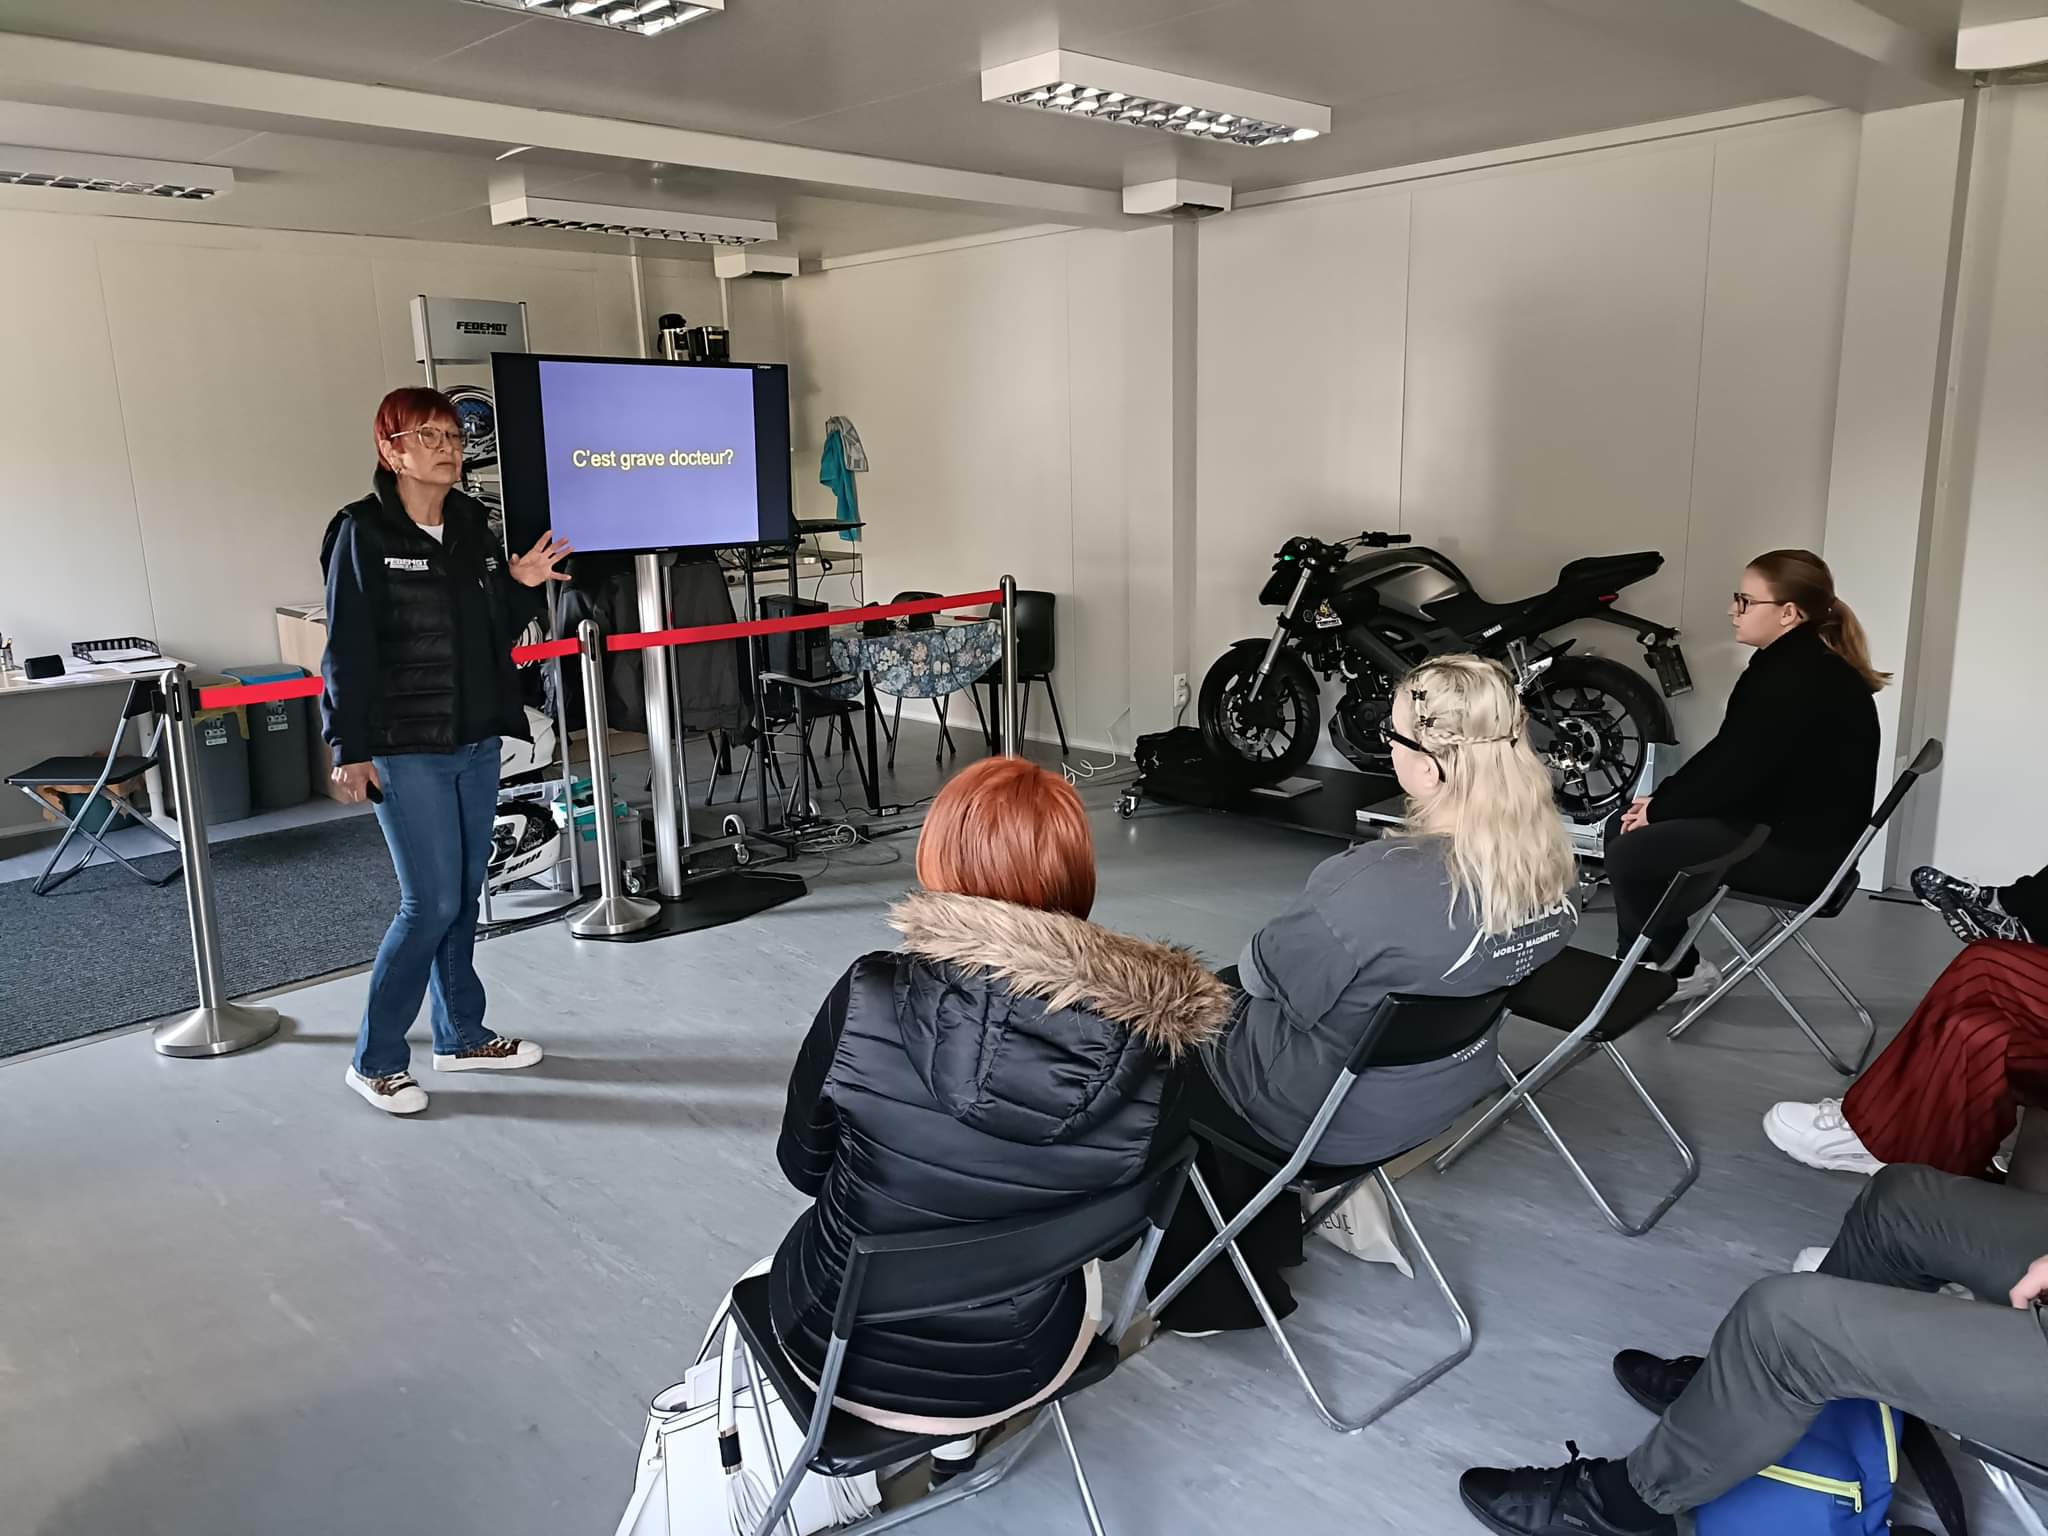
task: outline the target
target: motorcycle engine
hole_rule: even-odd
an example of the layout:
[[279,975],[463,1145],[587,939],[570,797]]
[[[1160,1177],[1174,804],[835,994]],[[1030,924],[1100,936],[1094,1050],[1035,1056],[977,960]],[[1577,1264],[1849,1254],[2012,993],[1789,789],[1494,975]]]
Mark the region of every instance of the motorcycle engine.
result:
[[1392,704],[1392,687],[1373,669],[1366,675],[1352,677],[1336,710],[1332,713],[1328,727],[1330,739],[1344,757],[1361,770],[1383,776],[1391,774],[1391,758],[1379,737],[1380,723],[1390,715]]

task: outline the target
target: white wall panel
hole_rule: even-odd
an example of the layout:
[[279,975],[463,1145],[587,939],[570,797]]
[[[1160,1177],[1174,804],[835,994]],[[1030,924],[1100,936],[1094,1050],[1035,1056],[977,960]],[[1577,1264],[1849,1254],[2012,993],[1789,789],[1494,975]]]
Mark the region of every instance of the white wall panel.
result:
[[58,226],[12,227],[0,222],[0,459],[7,467],[7,488],[0,500],[0,632],[14,639],[17,658],[62,651],[79,639],[153,632],[154,620],[137,528],[122,411],[93,243]]
[[143,543],[155,600],[159,641],[168,650],[218,667],[275,658],[274,605],[317,595],[319,537],[336,507],[366,490],[374,461],[369,420],[387,381],[376,345],[368,266],[344,256],[158,245],[107,239],[100,250]]
[[1986,97],[1979,127],[1978,172],[1972,187],[1964,328],[1959,369],[1955,490],[1966,506],[1957,523],[1961,568],[1945,735],[1947,756],[1940,780],[1933,860],[1970,878],[2004,882],[2048,864],[2048,820],[2043,817],[2043,764],[2048,761],[2048,718],[2040,669],[2039,619],[2048,585],[2048,290],[2048,201],[2048,88],[2002,87]]
[[[1410,197],[1403,191],[1328,198],[1256,210],[1208,223],[1201,232],[1198,364],[1198,491],[1193,686],[1209,664],[1237,639],[1271,634],[1274,613],[1256,602],[1277,548],[1291,535],[1346,536],[1370,528],[1401,529],[1401,474]],[[1342,762],[1324,736],[1317,761]]]

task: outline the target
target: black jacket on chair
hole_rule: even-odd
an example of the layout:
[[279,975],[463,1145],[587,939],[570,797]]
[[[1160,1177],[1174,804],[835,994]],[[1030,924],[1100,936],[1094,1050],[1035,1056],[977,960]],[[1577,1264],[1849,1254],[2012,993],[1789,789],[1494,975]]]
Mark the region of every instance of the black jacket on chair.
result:
[[1872,689],[1849,663],[1827,648],[1812,624],[1803,624],[1754,654],[1733,690],[1721,729],[1676,773],[1653,788],[1649,817],[1652,822],[1706,818],[1770,825],[1772,844],[1841,858],[1857,839],[1874,810],[1880,736]]
[[447,751],[497,735],[530,740],[511,646],[519,632],[546,609],[542,589],[524,588],[512,579],[483,505],[455,489],[444,501],[444,535],[438,541],[419,529],[399,501],[395,476],[379,467],[371,494],[337,512],[326,530],[320,558],[326,583],[327,650],[323,660],[325,733],[337,764],[367,761],[376,756]]
[[[816,1018],[793,1073],[777,1158],[792,1184],[816,1200],[783,1240],[771,1267],[773,1319],[780,1344],[813,1381],[823,1366],[840,1285],[855,1237],[1009,1219],[1061,1206],[1132,1181],[1145,1168],[1160,1126],[1170,1056],[1211,1038],[1226,1020],[1234,995],[1189,952],[1111,932],[1072,916],[959,895],[915,892],[891,913],[906,948],[863,956],[838,982]],[[896,1413],[966,1420],[1028,1401],[1055,1379],[1081,1332],[1085,1293],[1080,1275],[995,1305],[856,1331],[838,1393],[845,1400]]]

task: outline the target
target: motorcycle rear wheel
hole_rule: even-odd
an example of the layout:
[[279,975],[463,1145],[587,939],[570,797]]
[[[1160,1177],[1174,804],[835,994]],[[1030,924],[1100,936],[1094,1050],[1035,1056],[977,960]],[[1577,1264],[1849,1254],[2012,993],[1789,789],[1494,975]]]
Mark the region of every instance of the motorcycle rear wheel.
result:
[[1558,807],[1571,822],[1595,826],[1630,803],[1645,762],[1649,743],[1658,736],[1659,705],[1648,683],[1626,665],[1603,657],[1566,655],[1555,660],[1525,699],[1531,723],[1531,744],[1552,771]]
[[1283,650],[1275,659],[1256,700],[1246,698],[1265,652],[1267,641],[1239,641],[1213,664],[1203,680],[1198,699],[1198,718],[1209,756],[1247,785],[1274,784],[1300,771],[1314,751],[1321,718],[1320,692],[1312,672],[1296,654]]

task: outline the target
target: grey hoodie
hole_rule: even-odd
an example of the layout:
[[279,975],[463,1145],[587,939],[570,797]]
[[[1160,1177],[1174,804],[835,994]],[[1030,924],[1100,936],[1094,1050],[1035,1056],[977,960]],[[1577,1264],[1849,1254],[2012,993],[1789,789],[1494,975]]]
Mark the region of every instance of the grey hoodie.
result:
[[[1303,897],[1256,933],[1240,960],[1240,983],[1247,995],[1224,1036],[1210,1048],[1208,1067],[1223,1097],[1276,1147],[1291,1148],[1306,1130],[1383,996],[1395,992],[1465,997],[1517,982],[1565,948],[1578,918],[1568,901],[1506,935],[1484,936],[1466,901],[1452,910],[1450,880],[1439,839],[1396,836],[1356,846],[1312,870]],[[1320,1163],[1360,1163],[1394,1156],[1435,1136],[1499,1080],[1491,1038],[1456,1059],[1373,1070],[1361,1078],[1327,1130],[1316,1156]]]

